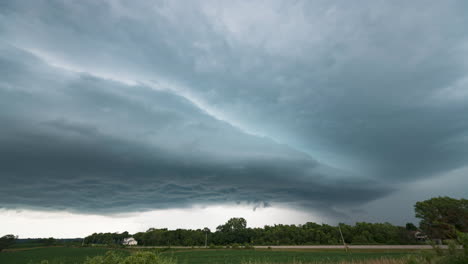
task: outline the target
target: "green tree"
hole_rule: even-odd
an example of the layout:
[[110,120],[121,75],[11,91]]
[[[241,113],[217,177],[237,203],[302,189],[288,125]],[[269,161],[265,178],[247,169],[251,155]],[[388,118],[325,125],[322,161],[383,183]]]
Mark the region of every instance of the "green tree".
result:
[[56,240],[52,237],[48,238],[43,238],[38,240],[38,242],[45,245],[46,246],[51,246],[55,244],[56,242]]
[[438,197],[415,203],[415,209],[416,217],[421,219],[420,223],[420,227],[429,237],[441,239],[454,238],[456,237],[456,231],[464,232],[468,232],[468,200],[464,199],[456,199],[448,197]]
[[406,223],[406,230],[411,231],[417,231],[417,227],[412,223]]
[[231,218],[223,225],[217,226],[217,234],[216,239],[217,243],[222,244],[227,244],[238,243],[236,244],[250,243],[251,239],[249,236],[250,232],[247,228],[247,221],[243,218]]
[[246,229],[247,223],[245,219],[243,218],[230,218],[227,223],[223,225],[221,225],[217,227],[217,231],[226,232],[232,232],[244,230]]
[[2,237],[0,237],[0,251],[9,247],[14,244],[17,237],[16,237],[13,235],[9,234]]

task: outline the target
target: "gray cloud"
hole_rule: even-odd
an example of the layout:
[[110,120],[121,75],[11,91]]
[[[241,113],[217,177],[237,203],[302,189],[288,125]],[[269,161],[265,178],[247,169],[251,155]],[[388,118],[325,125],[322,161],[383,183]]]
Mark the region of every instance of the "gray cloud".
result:
[[[464,11],[468,8],[464,1],[429,2],[425,1],[395,2],[368,1],[359,6],[340,1],[281,1],[255,2],[191,1],[187,2],[147,1],[36,1],[32,2],[4,1],[0,4],[0,32],[5,43],[0,68],[2,72],[2,118],[11,131],[3,132],[4,142],[12,142],[11,135],[26,141],[26,146],[47,142],[47,138],[61,139],[61,143],[49,154],[44,153],[44,146],[36,146],[46,162],[27,161],[40,166],[64,158],[62,171],[72,167],[71,174],[83,168],[76,163],[68,164],[72,160],[89,159],[89,172],[69,177],[77,181],[85,179],[112,190],[126,185],[124,174],[140,175],[141,186],[154,186],[145,181],[155,176],[167,175],[156,186],[167,186],[138,201],[122,197],[120,201],[147,207],[155,207],[219,201],[273,201],[342,205],[348,200],[357,205],[386,195],[399,186],[424,180],[467,165],[468,155],[468,94],[467,90],[468,20]],[[44,66],[42,60],[65,69]],[[64,155],[65,150],[76,149],[68,155],[83,155],[78,157]],[[129,193],[146,193],[141,189],[129,189]],[[169,191],[180,194],[164,200]],[[30,153],[25,149],[17,158]]]
[[1,179],[0,196],[3,207],[28,207],[75,210],[83,212],[113,212],[189,206],[195,204],[214,204],[234,202],[247,202],[253,205],[273,203],[293,203],[303,207],[318,208],[327,205],[325,212],[334,213],[330,206],[355,205],[381,197],[392,189],[367,180],[358,178],[336,181],[342,172],[319,163],[305,154],[265,138],[246,134],[226,123],[213,118],[180,96],[142,86],[132,86],[87,75],[65,72],[42,63],[26,52],[5,46],[0,54],[0,73],[8,77],[0,86],[1,123],[0,142]]

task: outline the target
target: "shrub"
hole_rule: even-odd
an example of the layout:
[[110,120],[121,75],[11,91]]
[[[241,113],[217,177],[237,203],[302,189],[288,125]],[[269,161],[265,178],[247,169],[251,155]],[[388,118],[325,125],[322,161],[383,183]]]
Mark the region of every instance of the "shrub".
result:
[[254,246],[248,243],[245,243],[243,248],[246,249],[254,249]]
[[17,237],[16,237],[13,235],[6,235],[2,237],[0,237],[0,251],[9,247],[13,245],[14,244]]
[[151,252],[145,251],[141,251],[143,252],[138,252],[130,256],[126,257],[122,264],[173,264],[177,263],[174,260],[167,258],[162,257]]
[[[433,250],[432,254],[428,253],[421,254],[420,259],[421,261],[416,263],[441,264],[468,264],[468,249],[467,251],[468,243],[468,234],[459,232],[457,234],[457,240],[447,241],[448,246],[448,250],[442,250],[438,245],[432,244],[434,250]],[[462,251],[460,248],[461,246],[463,249]]]
[[129,256],[122,256],[110,251],[103,256],[97,256],[92,258],[88,258],[83,264],[175,264],[176,262],[172,259],[162,257],[152,252],[146,251],[141,251],[136,253]]

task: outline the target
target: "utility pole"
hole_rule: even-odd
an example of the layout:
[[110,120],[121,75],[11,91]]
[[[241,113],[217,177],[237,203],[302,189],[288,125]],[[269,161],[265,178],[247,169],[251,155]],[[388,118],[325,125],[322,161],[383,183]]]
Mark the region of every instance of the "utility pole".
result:
[[207,248],[207,237],[208,233],[210,230],[206,227],[202,230],[205,231],[205,248]]
[[341,236],[344,247],[346,252],[348,252],[348,247],[347,247],[345,242],[344,239],[341,229],[340,224],[337,226],[339,227],[339,231]]

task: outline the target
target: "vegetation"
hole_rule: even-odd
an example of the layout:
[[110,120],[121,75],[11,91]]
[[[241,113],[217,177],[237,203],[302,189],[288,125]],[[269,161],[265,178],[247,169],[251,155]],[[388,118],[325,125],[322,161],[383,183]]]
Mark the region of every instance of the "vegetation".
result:
[[[459,238],[451,244],[448,250],[443,250],[435,246],[433,250],[420,252],[397,250],[353,250],[347,253],[343,251],[331,250],[246,250],[224,249],[220,250],[200,249],[164,249],[141,251],[133,250],[115,249],[105,254],[109,249],[102,247],[85,247],[77,248],[57,247],[39,248],[28,250],[3,252],[0,256],[0,263],[17,264],[138,264],[213,264],[218,263],[241,264],[272,264],[276,263],[315,264],[326,263],[357,264],[468,264],[468,234],[459,233]],[[465,250],[457,249],[457,244],[463,244]]]
[[[88,257],[103,255],[110,249],[106,248],[76,247],[59,247],[55,246],[53,247],[45,247],[29,249],[12,249],[0,253],[0,263],[11,264],[39,264],[43,260],[47,260],[47,264],[82,264],[86,259]],[[120,250],[119,253],[128,255],[128,252]]]
[[126,238],[131,237],[131,236],[128,232],[125,232],[121,233],[95,233],[85,238],[84,241],[85,244],[103,244],[107,245],[118,244],[122,244],[122,241]]
[[[140,232],[133,235],[139,245],[150,246],[203,246],[207,236],[209,245],[227,246],[272,245],[312,245],[316,244],[327,245],[342,244],[341,238],[338,227],[325,224],[320,224],[309,222],[302,225],[283,225],[265,226],[261,228],[248,228],[245,218],[232,218],[224,224],[217,227],[215,233],[206,228],[194,230],[180,229],[174,230],[150,228],[145,232]],[[421,218],[420,227],[430,238],[451,239],[456,238],[456,232],[468,232],[468,200],[463,199],[459,200],[447,197],[439,197],[416,203],[415,207],[416,217]],[[407,223],[405,227],[396,226],[389,223],[373,223],[359,222],[354,225],[340,224],[344,239],[347,244],[417,244],[414,234],[418,229],[413,223]],[[121,244],[123,239],[131,235],[127,232],[122,233],[95,233],[85,238],[85,244],[102,244],[106,245]]]
[[15,242],[16,238],[14,235],[6,235],[2,237],[0,237],[0,251],[1,251],[12,246]]
[[[28,250],[3,252],[0,256],[0,263],[17,264],[105,264],[118,258],[118,261],[128,261],[122,263],[135,264],[144,263],[149,264],[153,263],[148,260],[151,259],[150,254],[156,254],[160,260],[165,261],[169,264],[175,263],[182,264],[206,264],[225,263],[230,264],[253,263],[335,263],[339,263],[343,261],[358,261],[384,259],[404,259],[409,255],[413,254],[412,252],[398,251],[363,250],[349,254],[341,250],[323,250],[319,251],[313,250],[244,250],[224,249],[220,250],[188,249],[180,250],[174,249],[158,250],[160,251],[150,250],[143,251],[139,250],[132,250],[85,247],[79,248],[55,247],[39,248]],[[144,258],[148,262],[142,262]],[[135,260],[135,262],[127,262],[131,260]],[[141,260],[137,263],[136,259]],[[122,262],[114,262],[118,264]]]
[[[77,240],[35,239],[19,240],[11,234],[0,238],[0,249],[11,248],[0,254],[0,263],[18,264],[22,263],[33,264],[168,264],[228,263],[249,264],[289,263],[304,264],[308,263],[401,264],[468,264],[468,235],[467,231],[468,212],[467,200],[463,199],[459,200],[447,197],[438,197],[415,204],[416,217],[421,218],[420,229],[410,222],[404,227],[395,226],[388,223],[357,223],[353,225],[340,224],[345,242],[349,244],[404,244],[415,243],[414,232],[422,230],[432,238],[444,239],[449,249],[444,249],[433,243],[433,250],[419,253],[404,251],[354,250],[350,252],[327,250],[274,250],[270,248],[263,250],[253,249],[252,245],[277,245],[338,244],[342,243],[338,227],[323,224],[309,223],[302,225],[277,225],[260,228],[248,228],[246,220],[242,218],[233,218],[224,224],[217,227],[215,232],[206,229],[188,230],[182,229],[172,230],[151,228],[147,231],[134,234],[140,245],[157,246],[203,246],[207,237],[210,244],[210,249],[193,249],[189,250],[159,249],[158,254],[154,249],[139,251],[116,247],[109,251],[109,246],[120,245],[123,239],[131,236],[128,232],[120,233],[96,233],[85,238],[86,245],[99,244],[103,247],[78,247]],[[24,249],[25,245],[41,245],[50,247]],[[13,249],[12,245],[15,241],[19,242]]]
[[97,256],[92,258],[88,258],[83,264],[174,264],[177,262],[171,258],[163,257],[152,252],[144,251],[137,252],[129,256],[125,256],[116,253],[112,251],[108,251],[105,256]]
[[56,239],[51,237],[49,238],[35,238],[21,239],[17,239],[15,240],[15,244],[10,247],[12,249],[30,248],[39,247],[60,246],[78,246],[82,245],[82,243],[83,239]]
[[456,199],[448,197],[437,197],[425,201],[417,202],[415,206],[416,217],[420,218],[420,228],[430,237],[434,239],[452,239],[456,237],[456,232],[468,232],[468,200],[464,199]]
[[[341,261],[335,264],[406,264],[409,262],[405,259],[395,259],[389,258],[391,259],[384,258],[380,258],[382,259],[359,260],[347,261]],[[240,264],[271,264],[275,262],[260,262],[246,261],[248,262],[243,262]],[[292,262],[292,264],[320,264],[331,263],[329,262],[311,262],[307,263],[303,262],[298,262],[294,261],[296,262]],[[334,263],[336,262],[331,262]]]
[[[149,228],[146,232],[137,233],[132,236],[137,240],[139,245],[150,246],[201,246],[205,245],[205,235],[208,234],[208,244],[219,245],[225,246],[230,245],[246,246],[253,245],[312,245],[316,244],[329,245],[341,244],[342,243],[338,227],[324,224],[318,224],[309,222],[303,225],[282,225],[266,226],[263,228],[250,228],[246,227],[246,220],[242,218],[232,218],[226,224],[218,226],[215,232],[200,229],[194,230],[179,229],[174,230]],[[362,222],[352,225],[340,224],[346,244],[415,244],[419,242],[414,237],[414,232],[404,227],[395,226],[388,223],[369,223]],[[117,233],[105,233],[93,234],[85,238],[85,244],[120,244],[123,238],[131,236],[126,232],[121,234]]]
[[231,250],[223,249],[225,250],[194,250],[184,251],[164,252],[162,256],[170,256],[178,261],[178,263],[194,264],[227,263],[235,264],[244,263],[337,263],[345,261],[354,261],[380,259],[399,259],[407,257],[412,252],[396,251],[390,251],[384,252],[371,250],[355,252],[349,254],[341,250],[322,250],[318,251],[314,250]]
[[[324,224],[311,223],[311,222],[301,225],[282,225],[266,226],[263,228],[246,228],[246,221],[242,218],[229,220],[226,224],[218,226],[215,233],[208,233],[208,239],[210,244],[221,245],[232,245],[234,244],[245,245],[251,244],[256,245],[311,245],[316,244],[329,245],[340,244],[342,243],[338,227]],[[345,242],[351,244],[413,244],[417,242],[411,232],[402,227],[395,226],[388,223],[379,224],[363,223],[357,223],[353,226],[344,224],[340,225],[344,236]],[[138,233],[134,236],[141,245],[156,245],[160,246],[179,245],[187,246],[198,245],[203,245],[204,238],[203,233],[199,230],[183,230],[151,229],[143,233]],[[237,220],[242,224],[236,223]]]

